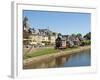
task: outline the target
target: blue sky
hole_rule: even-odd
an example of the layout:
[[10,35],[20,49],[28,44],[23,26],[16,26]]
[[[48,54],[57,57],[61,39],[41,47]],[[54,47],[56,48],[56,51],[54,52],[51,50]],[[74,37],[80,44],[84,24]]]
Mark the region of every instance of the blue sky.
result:
[[36,29],[50,29],[52,31],[62,33],[64,35],[75,33],[75,34],[80,33],[84,35],[85,34],[89,32],[90,32],[91,20],[91,14],[87,13],[81,13],[65,12],[58,12],[42,11],[38,11],[24,10],[23,13],[23,17],[26,16],[28,17],[28,21],[31,26],[32,27]]

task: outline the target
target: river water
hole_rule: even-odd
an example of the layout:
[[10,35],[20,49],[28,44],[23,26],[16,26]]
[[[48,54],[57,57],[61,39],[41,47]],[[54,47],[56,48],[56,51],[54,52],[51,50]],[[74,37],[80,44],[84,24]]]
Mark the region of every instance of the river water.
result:
[[50,59],[43,61],[37,62],[33,64],[33,63],[29,65],[25,66],[24,65],[24,69],[30,69],[43,68],[54,68],[67,67],[75,67],[86,66],[90,66],[91,64],[91,51],[89,50],[85,50],[87,51],[82,51],[77,53],[69,54],[71,55],[62,56],[55,58],[52,59],[51,57]]
[[83,51],[75,54],[69,55],[69,56],[66,61],[66,62],[61,65],[63,67],[69,67],[82,66],[90,66],[91,64],[91,57],[90,50],[86,50],[88,51]]

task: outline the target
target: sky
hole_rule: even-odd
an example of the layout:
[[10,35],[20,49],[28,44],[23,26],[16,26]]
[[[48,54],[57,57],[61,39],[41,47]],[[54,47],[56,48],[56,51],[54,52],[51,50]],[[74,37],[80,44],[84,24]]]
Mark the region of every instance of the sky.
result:
[[28,19],[29,25],[30,23],[31,28],[40,29],[49,29],[54,32],[61,33],[62,35],[66,35],[70,34],[68,35],[75,33],[73,34],[82,33],[80,34],[84,35],[89,32],[90,32],[91,20],[91,14],[89,13],[84,13],[68,12],[59,12],[45,11],[41,11],[27,10],[23,10],[23,18],[26,16]]

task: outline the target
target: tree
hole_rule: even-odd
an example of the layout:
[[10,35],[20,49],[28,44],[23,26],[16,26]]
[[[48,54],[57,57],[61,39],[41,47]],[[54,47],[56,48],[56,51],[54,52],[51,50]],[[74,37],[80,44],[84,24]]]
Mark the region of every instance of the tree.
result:
[[83,35],[79,33],[75,36],[78,37],[78,38],[81,42],[83,40],[82,36]]
[[60,37],[61,39],[62,34],[60,33],[58,33],[58,37]]
[[72,34],[70,37],[71,41],[75,41],[76,35],[77,34]]
[[55,49],[59,49],[61,46],[61,41],[62,41],[60,37],[61,36],[58,36],[55,42]]
[[53,32],[52,35],[56,36],[56,32]]
[[28,26],[27,25],[28,18],[25,16],[23,20],[23,28]]
[[78,33],[77,36],[78,37],[82,36],[82,34]]
[[71,36],[76,37],[76,34],[73,33]]
[[91,32],[87,33],[84,37],[85,39],[90,40],[91,40]]
[[[31,32],[31,28],[29,28],[28,23],[28,18],[25,16],[23,20],[23,38],[25,39],[23,42],[24,45],[28,45],[30,41],[28,40],[30,35],[33,34]],[[24,30],[25,27],[27,29]]]

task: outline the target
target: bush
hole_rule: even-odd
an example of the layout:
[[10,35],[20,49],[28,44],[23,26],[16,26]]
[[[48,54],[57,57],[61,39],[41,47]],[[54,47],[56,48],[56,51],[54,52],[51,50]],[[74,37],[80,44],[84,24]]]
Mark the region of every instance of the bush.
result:
[[83,40],[85,41],[81,41],[81,46],[88,45],[92,44],[91,43],[91,41],[89,40]]

